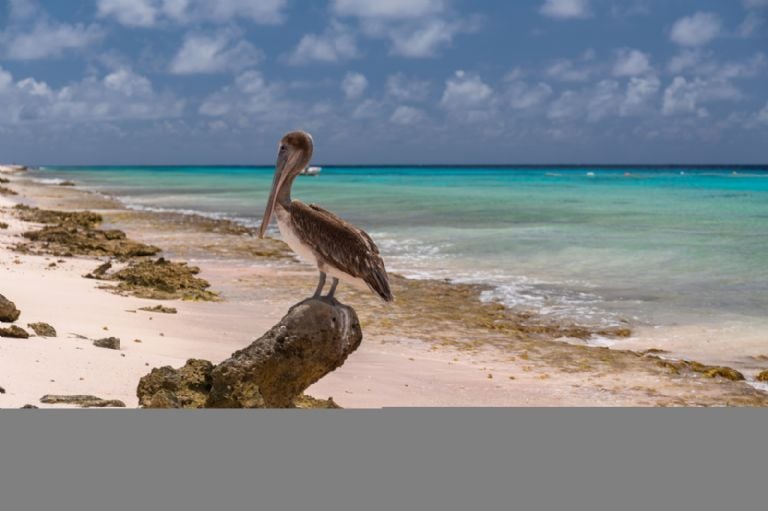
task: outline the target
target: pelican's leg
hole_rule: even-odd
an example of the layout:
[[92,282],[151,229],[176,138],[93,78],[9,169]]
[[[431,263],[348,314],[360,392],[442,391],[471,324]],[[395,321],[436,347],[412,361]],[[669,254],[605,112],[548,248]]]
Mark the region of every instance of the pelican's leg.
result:
[[336,288],[339,282],[339,279],[334,277],[332,281],[332,284],[328,293],[326,296],[329,298],[333,298],[336,290]]
[[322,291],[325,284],[326,278],[326,273],[325,273],[321,271],[320,274],[318,285],[314,293],[313,298],[317,298],[320,297]]

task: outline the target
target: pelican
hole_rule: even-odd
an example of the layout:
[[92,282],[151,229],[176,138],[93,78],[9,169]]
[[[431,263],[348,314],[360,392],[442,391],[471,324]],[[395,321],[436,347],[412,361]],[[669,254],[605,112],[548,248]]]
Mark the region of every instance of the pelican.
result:
[[319,281],[313,297],[321,297],[328,273],[332,276],[332,282],[327,297],[333,298],[339,279],[356,287],[369,290],[387,303],[393,300],[385,267],[378,248],[368,234],[330,212],[313,204],[307,205],[300,201],[291,199],[291,188],[294,180],[309,163],[313,152],[313,141],[310,134],[300,131],[287,133],[280,141],[273,183],[258,236],[262,239],[274,213],[283,239],[299,257],[319,269]]

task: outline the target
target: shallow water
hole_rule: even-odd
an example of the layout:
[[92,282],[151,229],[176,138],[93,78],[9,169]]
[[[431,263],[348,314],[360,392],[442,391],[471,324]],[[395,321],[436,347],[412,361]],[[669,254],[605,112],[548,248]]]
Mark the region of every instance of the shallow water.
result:
[[[389,269],[413,276],[425,276],[494,284],[495,291],[487,293],[487,298],[589,323],[614,323],[623,319],[647,325],[698,324],[728,322],[761,323],[768,308],[768,170],[752,168],[619,168],[550,168],[324,167],[320,177],[300,177],[294,186],[293,197],[324,206],[367,230],[380,245]],[[183,210],[237,219],[258,226],[272,179],[273,168],[243,167],[52,167],[31,173],[37,179],[70,179],[89,188],[116,196],[131,207]]]

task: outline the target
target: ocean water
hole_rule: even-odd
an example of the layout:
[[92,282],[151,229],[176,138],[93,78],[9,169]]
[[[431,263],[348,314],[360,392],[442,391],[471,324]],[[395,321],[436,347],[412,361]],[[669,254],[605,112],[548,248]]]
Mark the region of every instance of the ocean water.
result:
[[[324,167],[320,177],[298,177],[292,197],[324,206],[368,231],[380,246],[388,269],[411,276],[446,278],[462,282],[482,282],[494,286],[484,298],[558,317],[574,318],[587,324],[613,324],[623,321],[647,325],[676,325],[764,319],[768,310],[768,168],[637,168],[335,167]],[[256,227],[260,223],[274,169],[265,167],[49,167],[32,172],[34,179],[71,179],[87,188],[118,197],[129,207],[189,211],[238,220]]]

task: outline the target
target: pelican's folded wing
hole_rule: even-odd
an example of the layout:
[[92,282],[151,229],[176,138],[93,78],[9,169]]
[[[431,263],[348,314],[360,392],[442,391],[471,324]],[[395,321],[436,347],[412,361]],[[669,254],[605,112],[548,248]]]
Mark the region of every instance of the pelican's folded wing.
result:
[[307,205],[299,201],[293,201],[290,206],[290,218],[297,235],[308,244],[320,259],[352,276],[363,280],[369,288],[384,300],[389,301],[393,300],[384,264],[377,247],[367,233],[317,205]]

